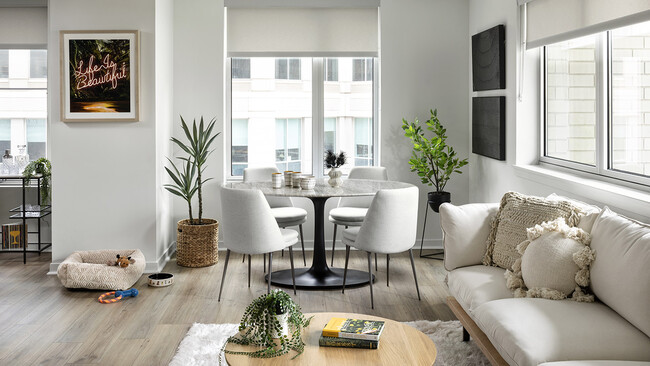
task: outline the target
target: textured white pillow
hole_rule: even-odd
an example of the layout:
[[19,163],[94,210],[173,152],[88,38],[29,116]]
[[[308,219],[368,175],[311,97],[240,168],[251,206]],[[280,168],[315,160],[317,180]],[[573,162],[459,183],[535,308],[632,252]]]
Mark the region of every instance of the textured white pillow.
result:
[[515,297],[535,297],[559,300],[569,297],[577,301],[593,302],[593,296],[586,294],[582,288],[589,285],[589,266],[593,261],[595,255],[589,246],[591,239],[590,235],[580,228],[568,226],[563,217],[552,221],[543,223],[527,230],[528,239],[518,245],[517,249],[523,256],[513,264],[513,271],[506,271],[507,287],[515,292]]
[[593,237],[592,248],[598,252],[598,259],[593,263],[591,273],[593,293],[603,302],[650,337],[650,225],[641,223],[616,214],[605,207],[594,224],[592,232]]
[[581,201],[569,198],[552,193],[545,198],[549,200],[560,201],[566,201],[571,203],[577,207],[581,209],[582,213],[580,217],[580,221],[576,226],[584,230],[589,233],[591,233],[594,223],[596,219],[602,210],[597,206],[592,205]]

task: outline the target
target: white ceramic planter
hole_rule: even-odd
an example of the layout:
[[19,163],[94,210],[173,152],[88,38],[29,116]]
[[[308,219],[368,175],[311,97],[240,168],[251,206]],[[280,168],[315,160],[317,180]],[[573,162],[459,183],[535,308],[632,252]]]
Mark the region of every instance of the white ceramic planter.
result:
[[341,185],[342,181],[341,176],[342,176],[342,172],[337,168],[331,168],[330,172],[328,174],[330,178],[328,181],[329,185],[333,187],[337,187]]

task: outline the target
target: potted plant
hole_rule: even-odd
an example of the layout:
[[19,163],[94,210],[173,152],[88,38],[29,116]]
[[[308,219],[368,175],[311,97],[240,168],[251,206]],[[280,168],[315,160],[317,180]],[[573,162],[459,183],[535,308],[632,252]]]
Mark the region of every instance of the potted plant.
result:
[[428,200],[430,207],[437,213],[440,205],[445,202],[451,202],[451,194],[443,190],[453,173],[462,173],[459,169],[468,164],[467,159],[458,158],[453,148],[446,143],[447,138],[445,129],[438,118],[436,110],[430,110],[431,118],[425,122],[427,130],[433,132],[433,136],[426,138],[424,129],[417,118],[411,123],[403,119],[402,127],[405,134],[413,143],[413,152],[409,163],[412,172],[416,172],[423,183],[435,187],[436,191],[428,193]]
[[[256,358],[270,358],[283,355],[292,350],[297,352],[291,359],[298,357],[304,350],[305,345],[302,339],[303,329],[309,326],[312,317],[306,318],[302,313],[300,308],[286,292],[277,289],[268,294],[265,294],[256,299],[246,308],[239,326],[239,333],[228,338],[221,351],[232,354],[246,355]],[[230,343],[241,345],[250,345],[260,347],[259,349],[251,351],[232,351],[224,349]]]
[[36,175],[42,175],[42,178],[40,188],[40,200],[39,205],[43,205],[47,204],[50,200],[51,196],[51,164],[49,160],[45,158],[41,158],[30,162],[25,168],[23,172],[23,176],[26,180],[26,184],[29,185],[30,179]]
[[347,159],[345,152],[341,151],[338,155],[331,150],[327,150],[325,156],[325,163],[327,168],[331,168],[328,174],[330,178],[327,182],[333,187],[338,187],[342,182],[341,178],[342,174],[339,168],[346,163]]
[[[203,199],[202,190],[203,184],[213,178],[204,179],[203,174],[206,167],[207,159],[212,152],[210,146],[220,133],[212,134],[217,119],[213,118],[207,125],[201,116],[199,124],[194,119],[191,130],[181,115],[181,125],[188,143],[183,142],[173,136],[171,140],[186,153],[188,157],[177,157],[181,162],[181,171],[172,160],[167,158],[172,168],[164,167],[173,183],[163,185],[166,190],[184,199],[188,205],[189,218],[179,221],[177,225],[177,263],[182,266],[191,267],[202,267],[216,264],[218,259],[218,224],[216,220],[203,218]],[[198,219],[193,218],[192,201],[194,194],[198,194]]]

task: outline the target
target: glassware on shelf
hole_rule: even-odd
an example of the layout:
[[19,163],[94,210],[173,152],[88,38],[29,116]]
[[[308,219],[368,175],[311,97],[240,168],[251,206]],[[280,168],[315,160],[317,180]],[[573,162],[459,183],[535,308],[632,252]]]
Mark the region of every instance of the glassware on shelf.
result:
[[14,169],[15,165],[13,156],[10,154],[10,150],[6,149],[4,154],[2,158],[2,164],[0,164],[0,174],[5,175],[17,174],[17,170],[14,174]]
[[26,152],[26,145],[18,145],[19,154],[15,157],[15,163],[17,171],[17,174],[21,174],[24,172],[25,168],[29,163],[29,156]]

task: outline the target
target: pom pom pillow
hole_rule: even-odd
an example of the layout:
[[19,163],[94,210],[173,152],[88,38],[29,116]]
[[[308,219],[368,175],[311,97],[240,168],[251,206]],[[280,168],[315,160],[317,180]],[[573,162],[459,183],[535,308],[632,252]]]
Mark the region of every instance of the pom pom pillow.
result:
[[522,242],[516,247],[522,257],[514,262],[512,271],[507,270],[505,274],[508,288],[514,292],[515,297],[531,297],[558,300],[568,298],[578,301],[587,302],[593,302],[595,297],[586,293],[584,289],[589,285],[589,267],[595,258],[595,254],[590,247],[591,235],[580,228],[568,226],[563,217],[552,221],[543,223],[527,230],[528,240]]

